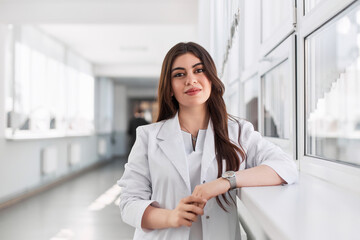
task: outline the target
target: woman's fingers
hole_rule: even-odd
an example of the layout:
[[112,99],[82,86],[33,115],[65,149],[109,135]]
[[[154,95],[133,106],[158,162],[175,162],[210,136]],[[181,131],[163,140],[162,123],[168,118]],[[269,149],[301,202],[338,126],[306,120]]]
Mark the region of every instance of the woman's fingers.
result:
[[184,205],[184,211],[189,212],[191,212],[197,215],[203,215],[204,213],[204,212],[203,208],[200,207],[193,204],[188,204]]
[[183,218],[180,222],[180,226],[184,226],[191,227],[192,226],[192,222],[188,220],[184,219]]
[[174,227],[185,226],[191,227],[192,223],[193,222],[197,221],[198,215],[202,215],[204,214],[204,210],[199,206],[204,206],[208,200],[198,197],[193,196],[189,196],[182,199],[181,200],[178,205],[175,209],[171,211],[169,218],[170,225]]
[[191,222],[193,222],[197,221],[197,215],[191,212],[183,212],[183,218]]
[[187,197],[182,199],[181,201],[186,204],[196,204],[196,203],[200,204],[204,204],[208,201],[206,199],[199,197],[191,195]]

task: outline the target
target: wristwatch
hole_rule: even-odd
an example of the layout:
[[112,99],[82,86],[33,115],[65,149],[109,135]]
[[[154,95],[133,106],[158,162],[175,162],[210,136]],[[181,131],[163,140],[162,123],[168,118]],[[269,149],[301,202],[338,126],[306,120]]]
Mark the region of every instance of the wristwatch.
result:
[[227,171],[222,174],[222,178],[227,179],[230,183],[230,189],[228,190],[232,190],[236,188],[236,176],[234,171]]

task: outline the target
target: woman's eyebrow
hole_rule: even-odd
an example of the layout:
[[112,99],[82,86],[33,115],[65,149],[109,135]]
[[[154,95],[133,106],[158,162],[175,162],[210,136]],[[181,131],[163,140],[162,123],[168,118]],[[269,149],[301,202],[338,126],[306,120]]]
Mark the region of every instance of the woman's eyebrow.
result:
[[200,62],[195,64],[191,67],[193,68],[199,65],[204,65],[202,64],[204,63]]
[[[170,71],[172,72],[176,70],[185,70],[185,68],[179,67],[175,68]],[[195,64],[191,67],[193,68],[199,65],[204,65],[202,64],[204,63],[200,62]]]
[[185,68],[179,67],[175,68],[170,71],[172,72],[176,70],[185,70]]

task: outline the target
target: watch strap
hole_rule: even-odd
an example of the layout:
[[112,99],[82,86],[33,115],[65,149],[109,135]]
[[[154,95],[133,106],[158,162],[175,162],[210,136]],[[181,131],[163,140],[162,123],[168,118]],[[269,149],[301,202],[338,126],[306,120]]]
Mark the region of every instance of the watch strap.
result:
[[226,178],[229,180],[230,184],[230,189],[228,190],[232,190],[236,188],[236,177],[234,176],[232,177]]
[[222,178],[226,179],[228,180],[230,184],[230,189],[228,190],[232,190],[236,188],[236,175],[234,171],[226,171],[228,172],[224,172],[222,176]]

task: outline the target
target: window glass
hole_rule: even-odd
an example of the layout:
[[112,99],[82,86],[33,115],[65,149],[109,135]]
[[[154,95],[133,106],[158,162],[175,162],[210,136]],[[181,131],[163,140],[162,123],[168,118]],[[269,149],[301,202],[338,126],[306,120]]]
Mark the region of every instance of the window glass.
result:
[[9,112],[11,115],[8,125],[10,127],[22,130],[29,130],[29,117],[31,109],[30,92],[31,87],[30,76],[30,72],[31,50],[23,44],[15,43],[15,55],[14,53],[15,60],[14,69],[15,67],[14,76],[14,100],[13,111]]
[[324,1],[322,0],[305,0],[305,14],[309,13],[312,9],[316,7],[321,1]]
[[[10,45],[8,46],[11,57],[7,58],[8,64],[13,72],[13,78],[9,77],[7,89],[6,109],[7,113],[7,128],[6,132],[8,137],[39,136],[44,133],[58,134],[62,136],[68,132],[73,132],[90,133],[94,128],[94,78],[89,72],[82,69],[68,66],[67,61],[61,62],[59,57],[53,51],[57,46],[60,50],[61,45],[35,29],[35,28],[25,28],[27,34],[21,34],[22,38],[16,38],[12,39],[14,46],[13,52]],[[35,41],[31,41],[23,36],[35,36],[48,41],[51,48],[45,48],[41,49],[41,44],[35,45]],[[89,63],[73,54],[73,63],[82,63],[78,66],[85,66],[92,67]],[[16,27],[17,30],[22,29],[22,27]],[[10,64],[13,58],[13,66]]]
[[244,92],[245,112],[245,118],[253,124],[255,130],[258,131],[258,106],[259,92],[260,88],[258,79],[255,75],[255,77],[251,78],[244,83]]
[[243,59],[244,69],[252,66],[257,61],[258,51],[260,43],[260,35],[259,26],[260,22],[258,21],[259,15],[254,14],[257,13],[259,5],[258,6],[257,1],[244,1],[244,12],[243,10],[244,18],[244,32],[243,36],[244,40],[244,50],[243,48],[244,55]]
[[289,60],[287,59],[268,72],[262,77],[263,91],[263,131],[264,136],[286,139],[290,139],[290,123],[289,119],[292,119],[291,114],[291,74]]
[[230,88],[231,93],[229,97],[228,98],[227,109],[228,107],[228,113],[235,116],[239,116],[239,90],[238,92],[239,87],[238,83],[235,83],[230,86],[231,90]]
[[351,163],[360,164],[360,62],[360,58],[359,54],[360,46],[360,6],[356,8],[348,11],[330,22],[319,30],[309,36],[306,40],[306,150],[306,154],[332,160],[337,160]]
[[264,42],[270,37],[286,22],[291,18],[292,5],[292,1],[286,0],[263,0],[262,3],[262,37],[261,35],[262,42]]

